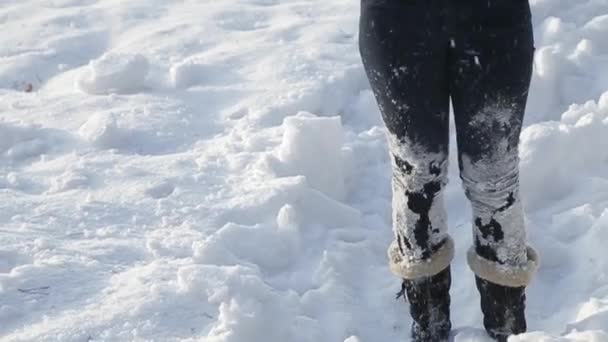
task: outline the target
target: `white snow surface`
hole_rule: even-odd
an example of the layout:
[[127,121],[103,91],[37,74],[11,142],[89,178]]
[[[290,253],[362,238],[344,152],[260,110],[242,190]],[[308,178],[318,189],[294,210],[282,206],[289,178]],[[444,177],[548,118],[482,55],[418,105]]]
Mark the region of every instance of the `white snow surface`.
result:
[[[405,302],[394,300],[400,283],[388,270],[386,250],[391,240],[390,163],[384,129],[361,65],[357,45],[358,1],[348,0],[44,0],[0,0],[0,341],[194,341],[217,342],[352,342],[407,341],[410,322]],[[510,341],[608,341],[608,38],[608,2],[604,0],[532,0],[537,50],[529,108],[521,145],[522,193],[531,243],[541,252],[542,266],[528,293],[529,332]],[[445,192],[450,231],[457,243],[453,290],[454,341],[490,341],[481,328],[481,315],[473,275],[465,265],[465,252],[471,243],[470,206],[462,193],[452,146],[449,185]]]

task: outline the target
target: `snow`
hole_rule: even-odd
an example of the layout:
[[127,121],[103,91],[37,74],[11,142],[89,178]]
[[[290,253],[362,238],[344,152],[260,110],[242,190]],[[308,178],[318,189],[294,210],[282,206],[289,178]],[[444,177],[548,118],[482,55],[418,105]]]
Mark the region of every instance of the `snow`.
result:
[[112,93],[123,94],[127,94],[142,90],[149,70],[149,64],[146,58],[139,54],[132,55],[107,53],[103,55],[98,59],[94,60],[89,63],[88,69],[84,71],[76,81],[77,87],[84,92],[91,94],[108,94]]
[[283,161],[286,173],[305,176],[311,187],[339,200],[343,199],[345,192],[344,182],[345,176],[342,152],[343,140],[343,129],[340,116],[328,117],[317,117],[309,113],[300,113],[295,116],[285,118],[283,125],[283,139],[278,152],[279,160]]
[[[386,250],[392,238],[390,169],[385,132],[357,53],[358,2],[350,0],[224,0],[220,1],[4,0],[0,9],[0,229],[0,341],[100,341],[327,342],[406,341],[410,322],[407,305],[393,299],[400,285],[388,269]],[[510,341],[608,341],[608,176],[608,5],[605,0],[531,0],[537,48],[529,108],[521,145],[522,194],[531,243],[541,251],[541,268],[528,293],[529,332]],[[454,341],[490,341],[481,328],[481,315],[472,274],[465,265],[465,253],[471,242],[470,207],[462,192],[452,145],[446,201],[449,229],[456,242],[453,295]]]

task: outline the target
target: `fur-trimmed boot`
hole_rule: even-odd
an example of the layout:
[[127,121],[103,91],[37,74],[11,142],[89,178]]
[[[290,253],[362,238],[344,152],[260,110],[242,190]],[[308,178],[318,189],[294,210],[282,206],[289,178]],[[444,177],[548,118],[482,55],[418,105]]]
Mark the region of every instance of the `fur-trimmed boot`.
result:
[[402,254],[397,243],[393,243],[389,249],[390,267],[393,273],[403,279],[401,295],[410,303],[410,311],[413,321],[411,333],[413,342],[447,342],[451,330],[450,313],[450,297],[451,275],[450,264],[454,256],[454,241],[449,236],[440,247],[434,251],[429,259],[416,261]]
[[450,296],[449,291],[451,283],[451,275],[450,267],[433,276],[412,280],[403,280],[403,291],[407,300],[410,305],[410,313],[413,320],[411,332],[413,342],[447,342],[451,330],[450,311]]
[[539,261],[537,252],[533,248],[527,247],[527,263],[519,267],[508,267],[488,260],[478,255],[473,247],[468,252],[468,262],[476,277],[476,284],[480,294],[482,311],[484,316],[484,326],[488,334],[498,342],[506,342],[509,336],[526,332],[527,327],[525,315],[525,288],[530,282],[538,267]]
[[481,298],[481,307],[484,317],[484,326],[488,334],[493,338],[499,342],[506,342],[509,336],[519,334],[526,332],[527,327],[525,315],[525,287],[511,287],[495,284],[476,276],[476,282]]

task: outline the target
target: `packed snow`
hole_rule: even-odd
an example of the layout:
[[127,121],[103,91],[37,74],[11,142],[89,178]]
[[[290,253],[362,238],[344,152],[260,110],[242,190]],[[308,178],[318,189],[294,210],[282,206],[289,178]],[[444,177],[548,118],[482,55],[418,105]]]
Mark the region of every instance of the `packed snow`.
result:
[[[224,0],[218,1],[0,0],[0,253],[0,341],[84,341],[349,342],[407,341],[410,321],[405,302],[394,300],[400,284],[389,271],[386,250],[392,238],[390,168],[385,131],[359,59],[357,43],[358,0]],[[540,250],[542,265],[528,292],[529,332],[509,340],[533,342],[608,341],[608,22],[607,0],[532,0],[536,41],[535,71],[521,147],[522,191],[531,243]],[[470,206],[463,195],[453,152],[446,198],[450,229],[457,246],[452,292],[454,341],[490,341],[483,330],[474,276],[465,265],[465,253],[471,242]]]

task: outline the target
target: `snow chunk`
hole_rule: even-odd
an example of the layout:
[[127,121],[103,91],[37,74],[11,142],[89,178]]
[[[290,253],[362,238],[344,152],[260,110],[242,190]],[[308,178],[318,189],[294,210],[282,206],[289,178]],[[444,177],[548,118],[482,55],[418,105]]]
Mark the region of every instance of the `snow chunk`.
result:
[[64,172],[64,173],[52,180],[50,190],[49,188],[49,193],[57,193],[80,188],[85,188],[90,185],[90,180],[87,174],[80,170],[68,170]]
[[98,59],[90,62],[86,71],[82,73],[76,82],[77,87],[82,91],[91,94],[108,94],[112,93],[125,94],[134,93],[140,91],[144,88],[144,83],[149,71],[149,64],[146,58],[139,54],[132,55],[128,54],[106,53]]
[[[204,248],[209,248],[218,252],[225,253],[224,248],[230,252],[241,260],[245,260],[255,264],[266,272],[276,272],[284,270],[292,264],[297,259],[299,250],[300,240],[299,232],[295,229],[288,231],[277,231],[274,227],[265,225],[247,226],[229,223],[216,232],[215,235],[205,240],[205,244],[212,245]],[[210,260],[200,259],[200,263],[209,264]],[[218,261],[217,256],[206,254],[215,261]],[[260,246],[273,246],[273,248],[264,248],[260,249]]]
[[175,88],[186,88],[200,83],[204,77],[207,70],[206,66],[199,63],[191,59],[189,59],[182,62],[176,64],[171,67],[170,72],[170,78],[172,83]]
[[608,53],[608,44],[605,38],[608,31],[608,14],[598,16],[592,19],[588,22],[585,25],[581,30],[585,36],[590,38],[594,43],[597,43],[599,52],[603,54]]
[[115,117],[110,113],[97,113],[92,116],[80,127],[79,132],[80,136],[93,145],[100,148],[114,148],[120,145],[122,140],[122,134],[117,125]]
[[224,86],[229,83],[237,82],[241,83],[241,78],[235,70],[233,66],[222,63],[212,62],[206,60],[199,56],[191,56],[182,61],[173,64],[169,72],[170,81],[173,87],[180,89],[205,85],[213,85]]
[[185,258],[193,256],[195,253],[195,248],[199,242],[204,240],[204,237],[187,224],[184,224],[180,226],[170,226],[149,232],[146,236],[146,247],[149,253],[156,257],[162,257]]
[[559,40],[560,36],[562,36],[567,29],[564,23],[561,18],[553,17],[548,17],[543,23],[540,28],[541,29],[540,36],[541,40],[546,44],[554,42]]
[[579,330],[586,330],[601,329],[605,327],[606,321],[608,318],[608,298],[591,298],[585,303],[584,303],[580,309],[576,318],[577,323],[571,325],[569,328]]
[[[205,341],[214,342],[267,341],[316,341],[312,338],[299,338],[302,332],[296,328],[298,313],[298,299],[296,294],[290,291],[280,292],[268,286],[260,277],[258,273],[242,266],[224,267],[192,265],[179,268],[177,282],[182,295],[199,301],[200,294],[205,294],[207,298],[205,302],[218,305],[217,321],[211,325]],[[264,329],[260,327],[275,327],[272,329]]]
[[222,78],[218,74],[219,71],[212,65],[205,64],[193,58],[189,58],[172,66],[170,70],[170,78],[171,82],[175,88],[186,88],[201,84],[206,80],[214,78]]
[[303,226],[313,224],[321,224],[330,227],[353,227],[361,224],[361,214],[358,210],[332,198],[320,191],[311,188],[304,177],[299,176],[288,179],[282,179],[286,184],[279,186],[284,194],[284,201],[287,203],[292,203],[297,212],[294,216],[298,218],[297,222]]
[[343,131],[340,117],[317,117],[313,114],[302,112],[297,115],[286,118],[283,123],[284,132],[283,140],[278,152],[279,158],[288,168],[292,172],[306,177],[309,184],[314,188],[336,199],[343,199],[345,192],[342,147],[343,141]]
[[279,212],[277,216],[277,225],[279,230],[286,231],[290,231],[297,227],[299,223],[298,214],[295,208],[288,204],[282,207]]
[[166,181],[158,184],[153,185],[146,189],[145,193],[151,197],[155,199],[158,199],[165,198],[171,195],[175,190],[175,185],[170,182]]

